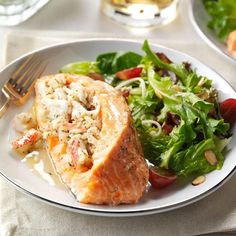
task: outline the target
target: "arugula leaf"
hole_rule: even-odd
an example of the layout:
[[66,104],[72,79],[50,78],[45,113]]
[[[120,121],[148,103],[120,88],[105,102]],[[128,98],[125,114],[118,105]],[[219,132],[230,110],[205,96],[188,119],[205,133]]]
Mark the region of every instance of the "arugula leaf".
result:
[[154,64],[155,65],[162,69],[166,69],[171,71],[177,75],[181,80],[185,85],[185,83],[184,82],[186,78],[187,74],[188,76],[188,72],[185,68],[184,65],[169,64],[165,63],[151,50],[147,40],[145,40],[143,44],[142,48],[146,53],[146,57],[147,55],[148,60],[152,61]]
[[162,61],[151,49],[149,45],[147,40],[145,40],[142,48],[146,53],[146,57],[141,61],[146,62],[146,64],[150,63],[150,61],[156,66],[161,69],[164,69],[172,72],[177,75],[177,76],[181,81],[184,86],[184,88],[188,91],[196,93],[200,93],[203,89],[212,87],[211,86],[211,81],[205,77],[201,76],[198,76],[195,71],[191,70],[187,70],[184,64],[185,63],[180,64],[176,64],[172,63],[169,64]]

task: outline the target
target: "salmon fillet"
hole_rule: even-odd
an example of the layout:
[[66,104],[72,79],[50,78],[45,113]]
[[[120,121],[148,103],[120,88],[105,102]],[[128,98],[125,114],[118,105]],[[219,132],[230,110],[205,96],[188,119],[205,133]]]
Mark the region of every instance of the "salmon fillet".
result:
[[101,81],[95,81],[88,77],[84,76],[64,74],[56,74],[41,78],[35,83],[36,94],[35,107],[38,126],[43,135],[44,140],[46,140],[48,152],[56,171],[62,180],[69,188],[76,197],[78,201],[84,203],[117,205],[123,203],[136,203],[142,195],[148,182],[148,169],[137,134],[132,123],[131,113],[125,100],[121,94],[111,86]]

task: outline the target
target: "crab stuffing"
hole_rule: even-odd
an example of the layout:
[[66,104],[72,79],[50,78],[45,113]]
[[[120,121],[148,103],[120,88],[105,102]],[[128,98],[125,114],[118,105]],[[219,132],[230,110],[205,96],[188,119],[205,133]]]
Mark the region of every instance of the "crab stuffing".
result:
[[[78,164],[88,167],[91,167],[92,163],[91,157],[98,141],[100,137],[101,123],[101,119],[99,118],[100,106],[96,95],[89,91],[78,81],[73,81],[73,77],[69,77],[67,78],[57,74],[54,80],[42,80],[38,82],[39,94],[43,97],[41,102],[42,106],[38,109],[43,125],[42,134],[45,139],[55,139],[56,136],[64,146],[65,152],[64,157],[67,162],[71,157],[70,164],[74,166]],[[70,154],[68,157],[68,151]]]

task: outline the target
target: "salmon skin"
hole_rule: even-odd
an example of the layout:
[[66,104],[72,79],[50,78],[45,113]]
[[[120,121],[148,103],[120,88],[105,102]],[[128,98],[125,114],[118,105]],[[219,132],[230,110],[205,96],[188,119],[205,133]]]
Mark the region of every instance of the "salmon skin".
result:
[[35,107],[38,128],[42,133],[43,138],[46,142],[49,155],[56,171],[62,180],[69,188],[76,197],[78,201],[83,203],[116,205],[124,203],[136,203],[141,197],[148,183],[148,167],[143,155],[143,152],[135,129],[133,125],[130,110],[123,96],[111,86],[101,81],[97,81],[85,76],[65,74],[57,74],[43,77],[38,80],[35,85],[36,94]]

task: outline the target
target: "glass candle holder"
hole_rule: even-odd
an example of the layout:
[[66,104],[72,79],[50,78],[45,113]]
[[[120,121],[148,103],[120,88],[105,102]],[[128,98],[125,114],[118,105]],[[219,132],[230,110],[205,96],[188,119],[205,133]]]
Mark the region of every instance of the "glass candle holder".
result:
[[160,26],[168,23],[172,21],[176,18],[178,5],[178,0],[101,0],[101,8],[104,14],[117,21],[124,24],[137,27]]
[[42,7],[50,1],[48,0],[0,0],[0,25],[10,26],[11,25],[16,25],[26,20],[36,13]]

